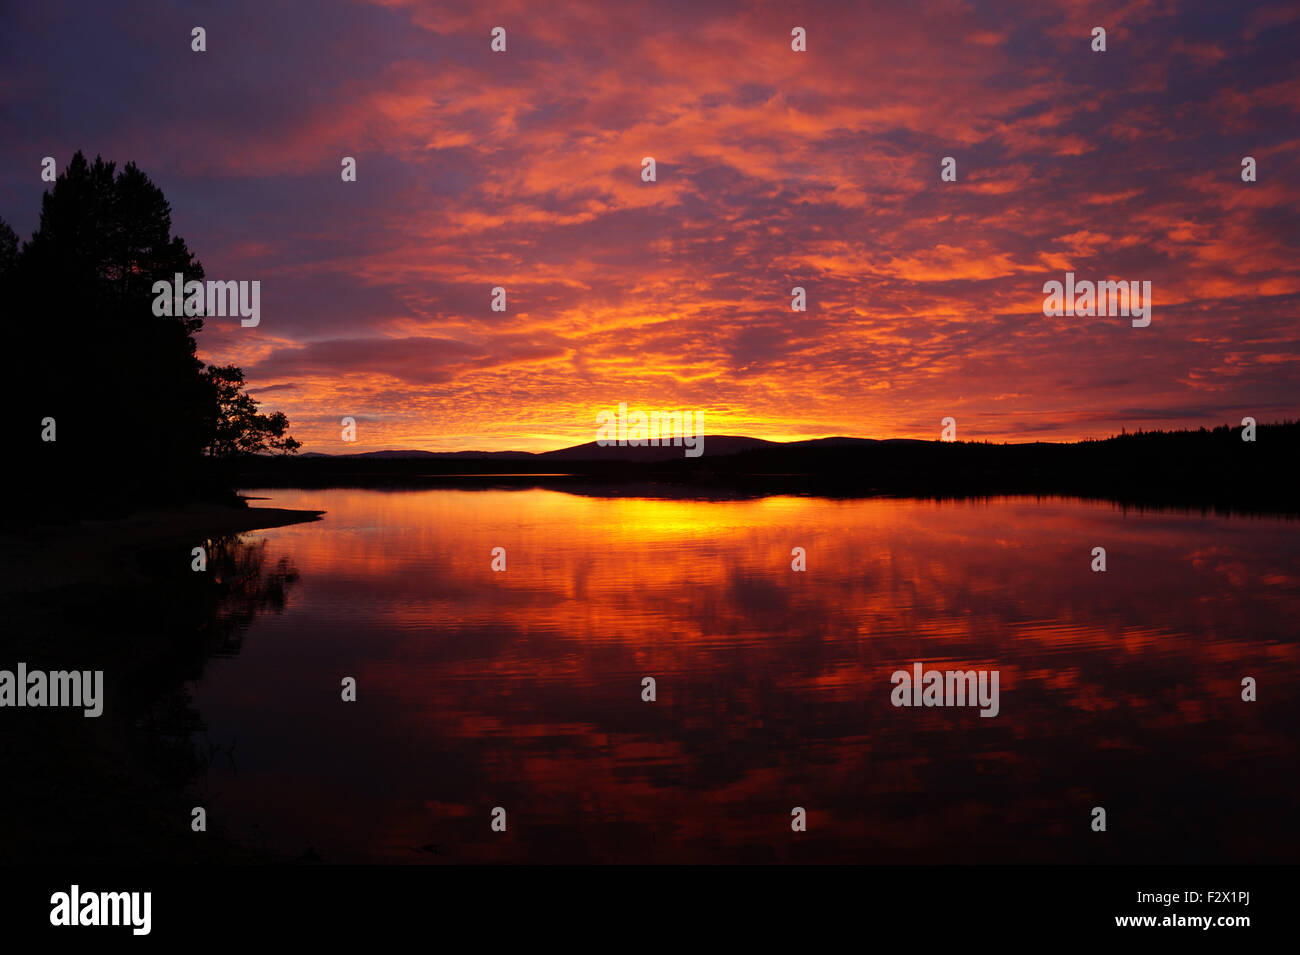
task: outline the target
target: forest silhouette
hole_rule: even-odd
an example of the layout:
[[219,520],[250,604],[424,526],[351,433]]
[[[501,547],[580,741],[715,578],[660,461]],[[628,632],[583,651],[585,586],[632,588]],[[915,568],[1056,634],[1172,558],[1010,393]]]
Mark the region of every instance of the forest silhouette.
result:
[[203,266],[181,237],[172,234],[171,209],[161,190],[132,162],[120,170],[99,156],[91,163],[79,151],[43,196],[38,230],[21,246],[12,228],[0,220],[0,300],[6,303],[11,368],[5,377],[20,428],[11,468],[23,493],[19,522],[121,516],[144,504],[230,498],[231,460],[241,455],[270,451],[290,453],[298,448],[283,413],[263,414],[245,390],[242,371],[234,366],[206,366],[197,356],[196,334],[203,328],[203,316],[154,315],[152,285],[182,272],[186,279],[203,280]]

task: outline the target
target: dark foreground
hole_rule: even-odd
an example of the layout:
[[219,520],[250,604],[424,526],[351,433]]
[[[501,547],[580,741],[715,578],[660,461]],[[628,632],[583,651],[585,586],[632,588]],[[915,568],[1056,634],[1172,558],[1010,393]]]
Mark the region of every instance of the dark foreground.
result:
[[[211,839],[195,839],[190,832],[190,786],[217,754],[194,742],[203,733],[188,684],[200,676],[209,658],[236,643],[253,612],[282,603],[291,568],[264,566],[259,548],[239,540],[241,532],[318,519],[319,512],[196,504],[142,512],[129,518],[29,528],[0,538],[0,596],[6,612],[0,669],[12,670],[21,661],[31,670],[104,670],[104,714],[88,719],[77,709],[5,708],[0,719],[0,750],[4,755],[4,784],[0,789],[0,864],[54,862],[238,861],[259,857],[210,828]],[[207,548],[208,573],[191,571],[194,546]]]

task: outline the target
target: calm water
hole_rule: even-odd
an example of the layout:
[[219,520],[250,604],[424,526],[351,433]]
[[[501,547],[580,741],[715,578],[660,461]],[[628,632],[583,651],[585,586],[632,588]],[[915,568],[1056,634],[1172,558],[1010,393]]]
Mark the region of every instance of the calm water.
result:
[[[211,820],[253,843],[296,856],[309,849],[326,862],[637,861],[1294,861],[1300,548],[1294,522],[1126,511],[1106,504],[1008,499],[974,503],[793,498],[729,501],[597,498],[540,490],[461,491],[253,490],[274,506],[326,509],[324,521],[245,535],[297,575],[282,610],[252,616],[237,654],[210,663],[195,697],[212,743],[235,747],[208,772],[205,800]],[[982,719],[975,708],[894,708],[889,675],[918,661],[937,668],[1000,671],[1000,715]],[[1259,702],[1240,701],[1242,677],[1257,679]],[[1092,547],[1107,548],[1108,572],[1091,572]],[[1108,832],[1090,831],[1092,806],[1106,808]],[[791,572],[792,547],[807,548],[807,572]],[[340,680],[357,680],[358,702],[341,702]],[[793,806],[807,809],[808,831],[791,832]],[[490,831],[491,811],[506,808],[507,832]],[[644,676],[657,679],[657,702],[641,701]],[[491,571],[491,550],[506,547],[507,571]]]

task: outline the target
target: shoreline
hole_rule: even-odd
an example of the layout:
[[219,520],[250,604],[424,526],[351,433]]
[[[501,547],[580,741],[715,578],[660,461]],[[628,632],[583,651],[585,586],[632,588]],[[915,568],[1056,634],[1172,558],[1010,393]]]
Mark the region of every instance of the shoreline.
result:
[[133,562],[121,559],[146,551],[184,545],[194,546],[207,539],[321,520],[325,511],[194,503],[142,510],[125,517],[102,520],[85,520],[63,525],[31,526],[0,538],[0,595],[30,594],[87,584],[101,586],[118,582],[125,576],[134,576]]
[[835,499],[864,497],[969,498],[1016,495],[1073,497],[1111,501],[1123,505],[1213,510],[1224,513],[1300,514],[1300,504],[1289,477],[1300,440],[1300,421],[1260,425],[1257,431],[1225,426],[1210,430],[1124,434],[1104,440],[1073,443],[986,444],[980,442],[852,439],[840,438],[747,446],[743,437],[712,436],[711,453],[688,459],[661,447],[577,447],[535,455],[502,457],[479,454],[416,455],[412,452],[294,458],[252,457],[240,461],[237,485],[245,488],[404,487],[446,487],[537,486],[584,493],[637,494],[650,483],[665,494],[748,497],[793,494]]

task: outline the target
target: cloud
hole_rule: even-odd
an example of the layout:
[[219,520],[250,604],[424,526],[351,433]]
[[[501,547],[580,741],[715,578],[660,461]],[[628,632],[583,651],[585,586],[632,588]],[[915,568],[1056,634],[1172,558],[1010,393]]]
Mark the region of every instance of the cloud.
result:
[[[994,10],[946,2],[841,4],[555,3],[441,4],[323,4],[312,16],[246,2],[208,12],[209,53],[188,52],[188,20],[138,3],[119,11],[22,9],[23,45],[0,39],[0,133],[6,218],[30,233],[40,196],[30,157],[80,148],[139,163],[167,192],[177,226],[213,277],[263,281],[263,323],[255,330],[210,323],[200,342],[207,361],[239,361],[266,404],[286,411],[310,450],[347,408],[370,408],[384,443],[434,447],[477,434],[492,447],[540,447],[592,439],[594,410],[628,400],[648,407],[701,409],[718,429],[781,437],[842,433],[929,437],[947,413],[978,417],[985,436],[1072,438],[1161,420],[1216,424],[1248,405],[1262,421],[1293,411],[1300,261],[1300,141],[1294,120],[1300,100],[1290,58],[1300,21],[1265,3],[1194,12],[1160,0],[1128,0],[1089,7],[1027,0]],[[1044,319],[1041,285],[1069,269],[1084,277],[1153,282],[1153,326]],[[508,52],[490,52],[488,28],[507,26]],[[1243,155],[1259,160],[1259,182],[1240,182]],[[1090,28],[1107,26],[1107,53],[1089,50]],[[808,53],[790,51],[790,28],[807,27]],[[790,312],[792,286],[808,289],[809,311]],[[343,155],[357,157],[358,182],[338,178]],[[958,182],[939,181],[941,157],[957,159]],[[508,311],[489,309],[492,287],[508,289]],[[642,157],[657,159],[658,182],[641,181]]]

